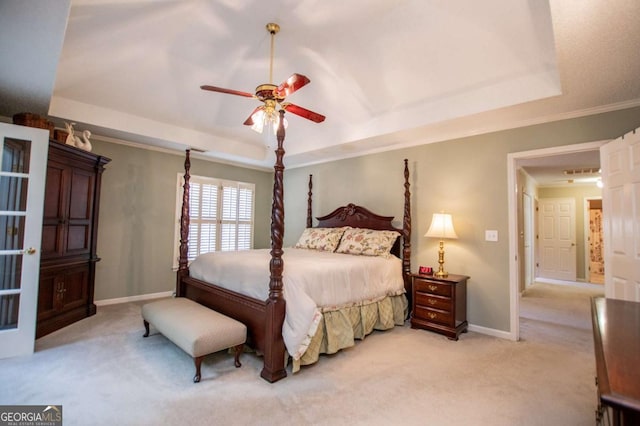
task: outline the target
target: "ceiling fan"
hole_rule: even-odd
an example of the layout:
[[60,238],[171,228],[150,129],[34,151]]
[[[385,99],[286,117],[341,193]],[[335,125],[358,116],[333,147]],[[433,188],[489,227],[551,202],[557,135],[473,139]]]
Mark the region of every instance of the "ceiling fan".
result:
[[279,25],[274,23],[267,23],[266,28],[271,35],[270,69],[269,76],[269,83],[257,86],[255,94],[208,85],[201,85],[200,89],[216,92],[229,94],[257,99],[263,102],[263,105],[257,106],[243,124],[249,126],[260,134],[266,126],[268,131],[270,131],[270,125],[274,127],[274,134],[277,127],[279,119],[276,109],[278,105],[284,110],[317,123],[325,121],[325,116],[288,102],[284,102],[285,98],[310,82],[306,76],[295,73],[278,86],[272,84],[274,47],[274,38],[280,29]]

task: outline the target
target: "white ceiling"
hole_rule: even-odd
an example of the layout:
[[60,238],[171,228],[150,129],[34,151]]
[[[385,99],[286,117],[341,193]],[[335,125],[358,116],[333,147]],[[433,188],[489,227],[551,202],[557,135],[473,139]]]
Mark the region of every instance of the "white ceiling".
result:
[[[52,2],[41,0],[41,17],[62,16],[69,21],[56,22],[61,30],[46,37],[49,50],[40,54],[41,71],[53,62],[53,75],[29,76],[22,72],[0,71],[0,78],[7,81],[3,73],[11,74],[12,84],[26,84],[19,79],[44,81],[43,88],[28,95],[32,99],[49,98],[46,112],[60,121],[75,121],[77,129],[91,129],[96,137],[142,143],[175,150],[191,147],[206,151],[205,156],[260,168],[272,165],[260,136],[241,124],[258,104],[258,100],[199,90],[203,83],[252,93],[257,85],[269,82],[269,37],[264,24],[276,21],[282,28],[275,40],[274,81],[276,85],[294,72],[306,75],[312,81],[286,100],[327,116],[320,125],[288,113],[285,165],[291,167],[369,153],[640,105],[640,25],[640,3],[636,0],[482,0],[394,0],[275,0],[75,0]],[[30,53],[15,46],[0,46],[18,59]],[[37,38],[39,31],[29,30],[28,37]],[[0,18],[6,32],[9,18]],[[6,11],[10,2],[2,1],[0,7]],[[10,89],[0,95],[11,100]]]
[[595,185],[597,180],[601,179],[600,166],[600,157],[598,148],[593,150],[551,155],[551,156],[532,158],[526,158],[517,160],[517,166],[525,170],[527,174],[534,178],[538,185],[546,187],[555,186],[580,185]]

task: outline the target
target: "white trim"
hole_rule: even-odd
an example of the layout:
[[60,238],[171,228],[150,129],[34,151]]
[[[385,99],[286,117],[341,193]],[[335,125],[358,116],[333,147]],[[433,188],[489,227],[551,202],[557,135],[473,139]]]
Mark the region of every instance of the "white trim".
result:
[[586,289],[597,290],[604,290],[604,284],[595,284],[587,282],[573,281],[568,281],[538,277],[535,282],[556,285],[573,287]]
[[517,207],[517,191],[518,193],[517,183],[516,154],[510,153],[507,157],[508,168],[507,172],[508,210],[508,224],[509,230],[508,234],[509,252],[509,295],[510,313],[509,340],[519,341],[519,284],[518,279],[519,267],[517,257],[518,250]]
[[507,154],[507,165],[508,219],[509,233],[508,237],[509,245],[509,280],[510,302],[510,331],[509,333],[511,340],[519,340],[520,327],[519,326],[519,300],[518,271],[517,246],[518,240],[517,217],[517,166],[517,160],[528,158],[537,158],[570,153],[597,150],[610,140],[602,140],[598,141],[519,152]]
[[557,113],[514,121],[496,120],[498,122],[483,127],[476,125],[460,125],[454,130],[446,132],[436,132],[431,136],[423,136],[430,133],[429,126],[425,127],[425,132],[418,137],[412,138],[407,142],[386,145],[368,149],[356,150],[350,153],[343,152],[316,160],[303,161],[299,163],[295,162],[297,157],[311,156],[320,151],[325,151],[326,147],[315,151],[308,151],[297,154],[288,155],[289,162],[286,168],[293,169],[346,159],[418,146],[487,134],[497,132],[566,120],[617,111],[640,106],[640,98],[631,100],[578,110]]
[[[548,115],[518,120],[511,122],[503,120],[484,127],[469,125],[458,126],[458,130],[441,133],[437,136],[430,139],[422,137],[410,138],[410,142],[398,143],[367,149],[357,150],[351,153],[344,152],[333,155],[327,156],[320,160],[308,160],[295,163],[296,157],[316,156],[317,151],[309,151],[288,155],[289,161],[286,167],[290,170],[305,167],[362,156],[408,148],[421,145],[474,136],[518,128],[589,116],[633,108],[640,106],[640,98],[566,112],[553,113]],[[200,153],[191,148],[191,157],[207,161],[261,171],[272,171],[273,167],[228,158],[218,157],[215,151],[207,151]],[[162,147],[140,142],[135,142],[113,137],[100,135],[97,130],[93,135],[93,139],[115,144],[165,153],[175,155],[184,156],[184,150],[167,147]],[[12,117],[0,116],[0,122],[12,123]]]
[[516,340],[512,338],[512,333],[500,330],[489,328],[471,324],[469,324],[468,329],[469,331],[500,338],[510,340]]
[[97,306],[103,306],[117,304],[132,302],[147,300],[162,298],[170,297],[174,295],[174,291],[168,291],[164,292],[161,292],[141,295],[124,297],[111,299],[98,300],[94,301]]
[[124,146],[179,156],[184,157],[186,149],[190,149],[190,159],[196,159],[238,167],[266,172],[273,170],[273,166],[264,166],[253,164],[248,164],[241,161],[235,161],[231,159],[221,158],[205,154],[209,152],[215,155],[212,151],[203,151],[191,146],[185,146],[184,150],[163,147],[139,142],[135,142],[112,137],[105,136],[97,134],[92,134],[92,139]]

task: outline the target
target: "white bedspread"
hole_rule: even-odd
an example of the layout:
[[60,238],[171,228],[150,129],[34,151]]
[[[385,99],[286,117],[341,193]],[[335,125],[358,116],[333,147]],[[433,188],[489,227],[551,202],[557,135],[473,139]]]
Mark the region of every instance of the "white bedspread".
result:
[[[354,305],[404,293],[401,260],[394,256],[384,257],[361,256],[302,249],[284,248],[283,292],[286,302],[286,314],[283,326],[283,338],[288,352],[297,360],[303,354],[320,321],[322,309],[339,308]],[[269,264],[271,257],[269,249],[229,252],[213,252],[199,256],[190,264],[190,276],[260,300],[267,300],[269,290]]]

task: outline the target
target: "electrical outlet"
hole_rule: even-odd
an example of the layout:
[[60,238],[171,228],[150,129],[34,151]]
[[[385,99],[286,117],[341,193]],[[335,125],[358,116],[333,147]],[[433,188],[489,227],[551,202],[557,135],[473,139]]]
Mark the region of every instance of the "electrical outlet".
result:
[[496,230],[485,230],[485,241],[497,242],[498,240],[498,231]]

